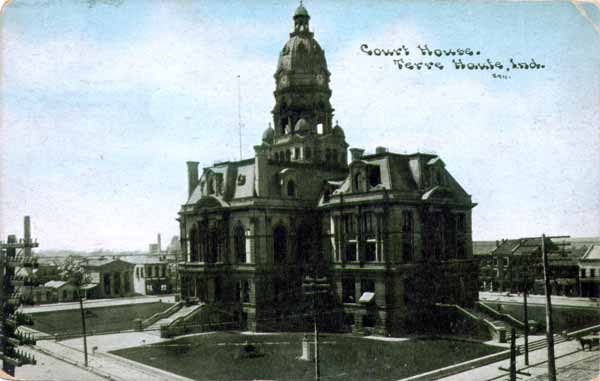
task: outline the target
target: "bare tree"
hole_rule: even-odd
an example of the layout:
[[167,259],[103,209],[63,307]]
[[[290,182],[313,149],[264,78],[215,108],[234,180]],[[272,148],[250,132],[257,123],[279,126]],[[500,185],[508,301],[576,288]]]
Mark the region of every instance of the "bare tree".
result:
[[83,338],[84,354],[85,366],[88,367],[88,356],[87,347],[86,328],[85,315],[83,305],[82,286],[90,282],[89,276],[86,274],[84,266],[85,262],[84,258],[73,256],[68,256],[62,263],[59,268],[59,272],[62,279],[75,287],[77,292],[77,296],[79,301],[80,307],[82,326]]

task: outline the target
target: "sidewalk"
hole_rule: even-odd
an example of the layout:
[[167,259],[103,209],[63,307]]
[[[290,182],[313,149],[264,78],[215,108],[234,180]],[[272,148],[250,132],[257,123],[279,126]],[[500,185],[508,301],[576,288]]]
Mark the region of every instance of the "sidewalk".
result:
[[[582,351],[578,341],[572,340],[555,345],[555,354],[558,379],[563,380],[571,380],[576,381],[575,379],[562,377],[561,372],[564,367],[572,364],[575,362],[585,360],[595,356],[597,357],[599,353],[597,349],[591,352],[587,351]],[[441,379],[449,381],[460,381],[476,380],[480,381],[501,380],[509,380],[508,373],[499,369],[499,367],[509,369],[510,365],[509,359],[494,363]],[[524,355],[517,356],[517,369],[531,374],[531,376],[518,375],[520,380],[532,379],[533,380],[539,380],[536,377],[542,376],[547,373],[547,348],[543,348],[529,353],[529,359],[530,367],[526,367],[524,363]],[[597,369],[600,369],[599,363]],[[545,378],[539,378],[540,381]]]
[[79,381],[83,380],[88,381],[106,381],[107,379],[91,372],[43,353],[31,347],[23,347],[25,351],[35,356],[37,363],[36,365],[26,365],[16,368],[15,374],[17,379],[21,381]]
[[[559,307],[573,307],[596,308],[600,307],[600,301],[582,297],[569,297],[552,295],[552,305]],[[523,295],[502,293],[494,292],[479,292],[479,299],[483,302],[501,302],[521,304],[523,303]],[[528,304],[535,305],[545,305],[546,302],[545,295],[530,295],[528,297]]]
[[[84,301],[83,305],[85,309],[102,307],[113,306],[137,304],[162,302],[165,303],[175,303],[175,295],[154,295],[152,296],[143,296],[122,298],[100,299],[91,299]],[[70,302],[68,303],[57,303],[25,307],[23,307],[19,310],[27,314],[43,312],[79,309],[79,302]]]
[[[121,381],[131,380],[160,381],[170,380],[191,381],[187,378],[107,353],[113,350],[156,343],[166,340],[146,332],[127,332],[113,334],[92,336],[88,337],[88,368],[84,366],[83,340],[80,338],[59,342],[51,340],[39,340],[33,349],[55,358],[85,371],[92,372],[95,376],[94,380],[100,378]],[[56,373],[48,373],[46,380],[63,380],[61,368],[57,368]],[[88,378],[78,378],[87,380]]]

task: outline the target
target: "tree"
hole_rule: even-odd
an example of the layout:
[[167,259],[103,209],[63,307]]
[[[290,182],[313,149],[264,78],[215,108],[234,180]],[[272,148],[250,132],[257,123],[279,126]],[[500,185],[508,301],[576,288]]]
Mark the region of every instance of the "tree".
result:
[[74,256],[68,256],[59,267],[59,272],[61,279],[69,283],[75,287],[77,291],[77,296],[79,301],[80,307],[82,326],[84,353],[85,366],[88,367],[88,360],[87,343],[86,332],[85,315],[83,307],[82,286],[90,282],[89,276],[86,272],[84,267],[85,261],[83,258]]

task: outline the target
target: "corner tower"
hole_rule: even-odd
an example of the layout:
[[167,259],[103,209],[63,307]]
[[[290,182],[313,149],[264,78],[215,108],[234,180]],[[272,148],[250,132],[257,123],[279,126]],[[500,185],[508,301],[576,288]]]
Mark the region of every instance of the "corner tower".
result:
[[305,7],[301,4],[296,10],[293,17],[294,27],[287,42],[280,53],[276,71],[274,75],[276,86],[274,93],[275,105],[272,111],[273,117],[273,129],[269,128],[263,135],[263,143],[271,146],[272,158],[282,161],[295,161],[319,164],[325,163],[346,166],[346,144],[343,130],[338,126],[333,126],[332,119],[334,110],[330,104],[331,90],[329,86],[330,77],[324,52],[314,37],[309,25],[310,17]]

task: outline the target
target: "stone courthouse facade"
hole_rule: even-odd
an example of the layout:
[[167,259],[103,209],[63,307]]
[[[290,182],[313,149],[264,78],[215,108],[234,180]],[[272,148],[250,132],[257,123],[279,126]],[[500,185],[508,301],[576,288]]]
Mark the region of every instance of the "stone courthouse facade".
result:
[[206,304],[211,310],[213,323],[254,330],[295,329],[310,321],[311,303],[304,294],[302,284],[307,276],[325,278],[331,291],[318,299],[322,325],[341,330],[368,331],[391,335],[409,332],[435,318],[434,303],[472,304],[478,296],[478,265],[472,258],[471,217],[472,199],[446,170],[444,162],[433,154],[394,154],[379,146],[375,154],[365,155],[363,149],[350,149],[350,162],[344,131],[333,119],[329,73],[324,53],[309,28],[309,15],[302,4],[293,15],[294,29],[279,56],[275,77],[273,124],[264,131],[261,144],[254,146],[255,158],[217,164],[199,171],[198,162],[188,162],[188,199],[179,212],[182,248],[185,260],[179,265],[182,299]]

